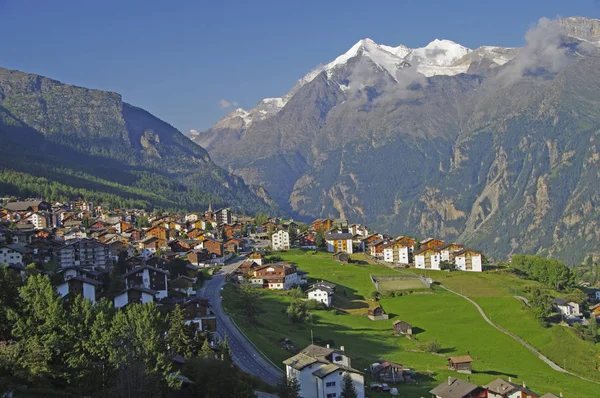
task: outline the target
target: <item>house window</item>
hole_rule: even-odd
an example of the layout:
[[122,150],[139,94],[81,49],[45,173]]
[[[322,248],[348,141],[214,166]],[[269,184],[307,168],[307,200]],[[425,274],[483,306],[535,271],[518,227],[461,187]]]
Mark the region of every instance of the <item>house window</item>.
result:
[[336,398],[337,396],[337,394],[335,393],[329,393],[328,395],[327,393],[327,398]]
[[326,383],[326,387],[335,387],[336,383],[335,381],[333,382],[328,382]]

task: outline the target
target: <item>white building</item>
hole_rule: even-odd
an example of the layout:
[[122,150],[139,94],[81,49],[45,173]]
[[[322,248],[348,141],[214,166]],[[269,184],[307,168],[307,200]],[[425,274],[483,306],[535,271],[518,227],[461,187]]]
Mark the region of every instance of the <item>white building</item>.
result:
[[567,302],[567,300],[561,298],[557,298],[553,300],[553,304],[558,311],[562,316],[569,317],[578,317],[582,315],[579,304],[574,302]]
[[335,285],[327,282],[322,281],[314,284],[307,290],[308,298],[310,300],[315,300],[322,303],[328,307],[332,306],[331,305],[335,290]]
[[410,260],[410,253],[411,251],[410,246],[400,242],[391,242],[383,247],[383,261],[396,264],[409,264]]
[[143,304],[151,302],[154,302],[156,292],[146,288],[135,286],[137,287],[132,287],[122,292],[114,298],[114,304],[115,308],[120,308],[128,304],[140,303]]
[[332,253],[343,252],[350,254],[354,253],[353,252],[353,240],[354,236],[350,233],[330,233],[325,236],[327,246],[327,250]]
[[135,268],[122,276],[125,282],[127,288],[137,287],[141,287],[155,292],[156,298],[163,298],[168,297],[168,280],[169,272],[164,270],[146,265]]
[[96,288],[103,284],[99,281],[81,276],[74,276],[66,280],[62,283],[57,286],[57,291],[63,298],[70,293],[74,295],[79,294],[83,295],[84,298],[88,299],[94,304],[96,300]]
[[282,230],[273,233],[271,240],[271,244],[272,250],[276,251],[285,250],[290,250],[290,245],[289,232]]
[[342,347],[338,350],[313,345],[309,345],[298,354],[282,362],[286,365],[286,376],[289,378],[296,378],[300,385],[300,396],[315,398],[337,398],[341,397],[343,385],[343,378],[346,373],[350,375],[357,393],[358,398],[365,398],[364,383],[364,377],[361,372],[351,367],[351,358],[345,354],[344,347]]
[[425,249],[415,252],[414,256],[415,268],[420,269],[425,269],[440,270],[441,254],[439,250],[435,249]]
[[9,244],[0,246],[0,264],[10,265],[17,264],[22,264],[23,258],[24,248],[21,246],[13,244]]
[[55,257],[59,267],[86,266],[106,267],[110,261],[109,247],[95,240],[89,239],[77,239],[79,240],[69,241],[63,246],[55,250]]
[[186,214],[185,219],[186,222],[193,222],[198,221],[199,217],[198,214],[194,213],[188,213],[190,214]]
[[49,216],[43,214],[37,213],[32,213],[27,219],[32,222],[33,226],[34,225],[35,229],[43,229],[48,227],[49,222]]
[[454,258],[454,262],[458,270],[476,272],[482,272],[482,264],[481,253],[469,249],[465,249],[460,251],[453,254]]
[[441,255],[441,260],[444,261],[453,261],[454,254],[465,249],[464,246],[453,243],[450,243],[439,248]]

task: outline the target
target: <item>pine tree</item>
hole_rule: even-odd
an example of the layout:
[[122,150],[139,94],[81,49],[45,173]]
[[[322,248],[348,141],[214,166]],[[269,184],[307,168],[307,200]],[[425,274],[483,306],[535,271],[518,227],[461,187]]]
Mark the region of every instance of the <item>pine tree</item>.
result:
[[190,341],[186,332],[185,317],[182,308],[178,305],[176,305],[174,310],[168,315],[168,330],[166,336],[166,342],[170,352],[173,355],[181,355],[186,358],[190,358],[192,354]]
[[212,359],[214,358],[214,352],[211,347],[208,339],[205,339],[200,352],[199,355],[200,357]]
[[231,349],[230,348],[227,335],[226,334],[221,344],[221,348],[222,352],[228,359],[228,360],[232,361]]
[[277,387],[277,391],[280,398],[300,398],[300,383],[296,377],[287,377],[285,374]]
[[342,380],[343,385],[342,387],[341,398],[357,398],[358,394],[351,377],[349,373],[345,373],[343,377],[343,382]]

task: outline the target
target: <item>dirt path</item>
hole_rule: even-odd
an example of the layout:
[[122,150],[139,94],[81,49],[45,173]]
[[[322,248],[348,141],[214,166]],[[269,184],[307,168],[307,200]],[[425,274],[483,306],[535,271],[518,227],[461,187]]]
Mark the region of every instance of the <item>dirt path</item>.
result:
[[499,331],[507,335],[515,340],[535,354],[543,361],[556,371],[571,375],[580,379],[596,384],[600,384],[600,382],[593,380],[584,377],[569,371],[561,367],[542,354],[535,348],[516,335],[493,323],[484,312],[480,305],[468,297],[454,291],[440,284],[440,287],[450,292],[467,300],[475,306],[485,321],[490,325]]

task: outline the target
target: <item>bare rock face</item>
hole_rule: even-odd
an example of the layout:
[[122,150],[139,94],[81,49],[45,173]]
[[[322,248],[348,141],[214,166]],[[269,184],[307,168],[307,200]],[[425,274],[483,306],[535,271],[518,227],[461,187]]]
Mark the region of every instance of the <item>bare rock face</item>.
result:
[[558,21],[563,28],[566,35],[584,40],[590,42],[600,42],[600,20],[596,19],[591,19],[583,17],[570,17],[566,18],[563,18]]

